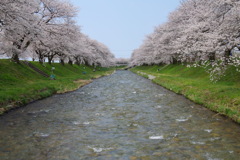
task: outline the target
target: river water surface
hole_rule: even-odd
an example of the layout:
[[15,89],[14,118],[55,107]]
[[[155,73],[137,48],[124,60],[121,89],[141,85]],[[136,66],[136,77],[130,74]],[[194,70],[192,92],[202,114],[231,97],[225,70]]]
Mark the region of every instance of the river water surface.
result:
[[108,160],[122,159],[120,160],[153,159],[197,159],[216,160],[227,159],[236,160],[240,158],[240,126],[221,116],[193,103],[181,96],[171,92],[157,85],[146,79],[128,71],[117,71],[115,74],[95,80],[94,82],[70,93],[60,95],[56,95],[30,104],[0,117],[0,160],[77,160],[81,159],[92,160]]

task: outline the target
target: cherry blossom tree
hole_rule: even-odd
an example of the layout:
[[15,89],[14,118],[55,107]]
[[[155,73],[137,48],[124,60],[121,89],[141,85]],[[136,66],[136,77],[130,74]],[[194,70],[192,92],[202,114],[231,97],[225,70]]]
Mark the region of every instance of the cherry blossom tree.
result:
[[124,65],[128,65],[129,63],[129,59],[125,58],[115,58],[115,64],[118,66]]
[[140,47],[133,52],[131,60],[131,65],[157,64],[180,63],[178,62],[187,63],[191,63],[195,62],[199,64],[206,64],[207,61],[210,61],[211,66],[217,66],[211,72],[221,75],[215,71],[225,70],[226,66],[231,64],[236,64],[236,60],[232,63],[228,63],[233,61],[231,55],[234,49],[239,48],[240,40],[240,32],[239,27],[240,17],[239,13],[240,7],[240,0],[220,0],[216,1],[212,0],[184,0],[177,9],[170,14],[167,22],[156,27],[153,33],[147,36],[146,39]]
[[13,60],[17,61],[18,63],[18,57],[30,44],[31,38],[37,33],[37,29],[34,26],[34,10],[37,6],[37,5],[36,1],[20,0],[17,1],[13,0],[4,0],[0,2],[0,24],[1,30],[4,34],[3,39],[8,45],[4,48],[7,54],[11,56],[12,56]]
[[114,56],[105,45],[95,40],[90,39],[89,37],[81,33],[80,28],[74,22],[73,18],[77,13],[77,9],[72,5],[66,1],[60,0],[31,0],[33,1],[25,0],[2,0],[0,3],[0,34],[1,50],[9,56],[15,61],[19,63],[19,56],[27,56],[37,57],[40,63],[43,63],[44,59],[47,58],[50,64],[54,58],[59,58],[62,64],[64,64],[65,59],[69,59],[70,64],[74,61],[78,64],[99,65],[104,66],[108,66],[113,63]]

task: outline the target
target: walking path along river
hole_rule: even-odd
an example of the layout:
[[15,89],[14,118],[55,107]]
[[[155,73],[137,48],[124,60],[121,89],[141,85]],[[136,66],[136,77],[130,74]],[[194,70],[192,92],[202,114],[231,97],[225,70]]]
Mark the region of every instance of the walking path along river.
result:
[[98,160],[119,159],[123,160],[134,159],[211,159],[239,159],[240,155],[240,126],[226,118],[216,114],[201,106],[197,105],[183,97],[165,89],[153,83],[149,80],[128,71],[117,71],[115,74],[95,80],[94,82],[70,93],[60,95],[56,95],[30,104],[24,107],[20,108],[0,117],[0,160],[42,160],[46,159],[51,160],[76,160],[83,159],[90,160],[94,159]]

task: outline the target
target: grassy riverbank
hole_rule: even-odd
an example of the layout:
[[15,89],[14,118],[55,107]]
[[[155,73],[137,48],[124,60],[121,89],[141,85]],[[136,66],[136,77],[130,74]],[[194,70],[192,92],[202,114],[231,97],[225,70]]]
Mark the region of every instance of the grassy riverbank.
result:
[[93,68],[88,66],[81,65],[81,66],[65,64],[63,67],[60,63],[55,63],[51,65],[47,64],[42,65],[37,62],[31,62],[31,64],[41,70],[50,75],[52,72],[52,67],[56,67],[53,71],[54,75],[56,76],[56,80],[50,80],[50,78],[43,77],[43,76],[24,64],[17,64],[8,60],[0,60],[0,114],[1,114],[11,109],[28,103],[38,99],[44,98],[56,93],[63,93],[74,90],[86,84],[91,82],[91,80],[105,75],[111,74],[114,70],[114,68],[97,68],[97,72],[93,72]]
[[184,66],[180,65],[170,65],[166,66],[142,66],[131,69],[134,72],[146,77],[150,75],[157,77],[152,81],[177,93],[185,96],[191,100],[199,104],[203,105],[212,110],[218,113],[229,117],[240,124],[240,74],[236,72],[233,68],[228,69],[226,76],[216,83],[212,83],[209,79],[209,75],[201,68],[188,68]]

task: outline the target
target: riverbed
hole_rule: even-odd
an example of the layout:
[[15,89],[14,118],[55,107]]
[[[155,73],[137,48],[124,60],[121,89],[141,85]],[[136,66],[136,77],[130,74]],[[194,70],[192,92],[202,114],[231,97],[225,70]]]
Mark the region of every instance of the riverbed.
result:
[[97,79],[93,82],[73,92],[65,94],[57,95],[38,101],[32,103],[24,107],[12,111],[0,117],[0,160],[28,160],[32,159],[37,160],[77,160],[81,159],[92,160],[112,160],[119,159],[123,160],[148,159],[155,160],[164,159],[203,159],[210,160],[239,159],[240,155],[240,126],[232,121],[188,100],[182,96],[169,91],[145,78],[139,76],[129,71],[117,71],[113,75]]

